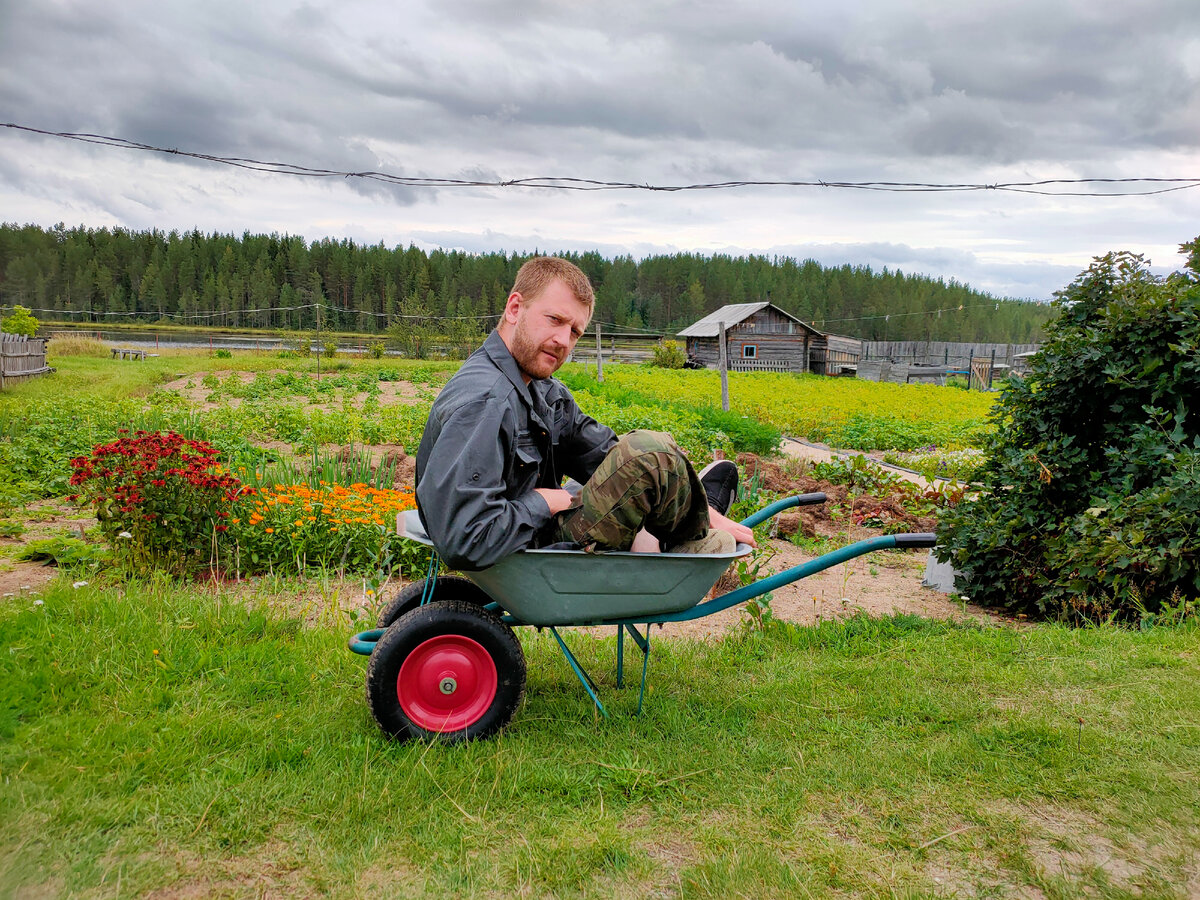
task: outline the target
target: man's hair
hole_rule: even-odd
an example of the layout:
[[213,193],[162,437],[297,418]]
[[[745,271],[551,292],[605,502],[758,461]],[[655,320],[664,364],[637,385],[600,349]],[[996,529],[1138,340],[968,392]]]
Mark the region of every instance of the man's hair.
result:
[[564,259],[556,257],[541,256],[531,258],[522,265],[518,272],[511,292],[518,292],[527,300],[533,300],[555,280],[561,280],[572,292],[577,300],[591,310],[594,305],[594,291],[586,275],[574,264]]

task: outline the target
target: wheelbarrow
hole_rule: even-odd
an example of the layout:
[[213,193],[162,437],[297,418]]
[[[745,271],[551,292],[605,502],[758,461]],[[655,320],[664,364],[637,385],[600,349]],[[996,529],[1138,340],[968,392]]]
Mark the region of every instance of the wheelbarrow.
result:
[[[559,634],[558,626],[615,626],[617,630],[617,688],[624,684],[624,639],[627,634],[643,655],[637,712],[642,711],[650,651],[650,625],[694,620],[722,611],[859,556],[876,550],[928,548],[936,542],[932,532],[871,537],[710,599],[703,599],[732,562],[751,553],[752,547],[739,543],[733,552],[712,555],[537,549],[516,552],[487,569],[462,575],[438,575],[439,557],[434,548],[426,577],[407,586],[385,607],[376,629],[355,634],[348,643],[353,652],[370,657],[366,678],[368,707],[380,728],[393,739],[436,738],[452,742],[493,736],[508,724],[524,696],[526,665],[514,626],[530,626],[548,630],[601,716],[608,717],[596,685]],[[825,494],[815,493],[781,499],[741,521],[751,528],[790,508],[826,502]],[[404,536],[433,548],[415,510],[404,513],[400,520]]]

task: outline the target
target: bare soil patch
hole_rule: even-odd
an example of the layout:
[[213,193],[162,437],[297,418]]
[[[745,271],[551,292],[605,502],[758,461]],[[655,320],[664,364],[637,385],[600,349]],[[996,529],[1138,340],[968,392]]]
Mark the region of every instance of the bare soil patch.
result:
[[[1005,622],[1003,617],[922,585],[928,552],[922,551],[880,551],[848,561],[776,590],[770,603],[771,613],[778,619],[804,625],[861,614],[881,616],[903,613],[954,621]],[[847,486],[831,484],[803,473],[802,467],[760,458],[752,454],[740,454],[737,459],[748,481],[756,481],[760,489],[785,496],[821,492],[828,498],[825,504],[804,507],[777,516],[777,537],[767,544],[773,555],[765,564],[758,578],[809,562],[822,554],[809,552],[787,539],[797,534],[814,542],[831,541],[841,545],[881,535],[882,530],[854,524],[855,518],[866,517],[885,523],[892,531],[929,532],[936,530],[936,518],[917,515],[905,508],[900,494],[852,496]],[[695,621],[665,624],[663,634],[705,639],[716,638],[748,617],[743,607],[736,607]],[[739,586],[735,571],[731,568],[713,589],[716,596]]]
[[[53,566],[42,563],[16,561],[5,563],[0,573],[0,599],[9,600],[26,596],[34,596],[47,584],[57,576],[58,570]],[[11,543],[4,540],[4,544]]]
[[12,558],[26,543],[68,533],[71,537],[83,539],[86,530],[97,523],[94,518],[78,518],[74,507],[65,506],[56,501],[41,501],[29,505],[23,512],[8,518],[21,522],[25,530],[18,538],[0,538],[0,598],[8,600],[25,596],[34,596],[46,585],[57,577],[58,570],[53,564],[17,560]]

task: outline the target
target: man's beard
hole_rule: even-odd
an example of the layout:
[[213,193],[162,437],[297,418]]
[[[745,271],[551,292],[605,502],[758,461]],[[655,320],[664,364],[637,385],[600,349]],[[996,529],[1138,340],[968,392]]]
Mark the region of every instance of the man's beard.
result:
[[[538,380],[550,377],[565,361],[565,352],[560,349],[553,349],[546,345],[537,345],[529,337],[522,321],[518,321],[513,333],[511,353],[522,372],[532,379]],[[545,352],[553,353],[557,357],[553,363],[541,355]]]

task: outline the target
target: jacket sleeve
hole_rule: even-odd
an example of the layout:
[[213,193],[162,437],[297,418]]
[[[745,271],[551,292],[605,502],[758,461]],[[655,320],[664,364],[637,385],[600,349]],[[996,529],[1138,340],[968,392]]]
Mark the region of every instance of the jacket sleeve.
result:
[[578,482],[584,483],[589,479],[617,440],[615,432],[582,412],[572,397],[567,406],[568,422],[560,437],[559,454],[563,471]]
[[442,424],[417,487],[417,500],[427,532],[449,567],[470,570],[486,568],[507,555],[530,545],[539,529],[552,517],[545,501],[534,491],[510,501],[505,496],[506,447],[515,439],[511,423],[506,421],[508,409],[502,404],[483,398],[467,403],[452,411]]

